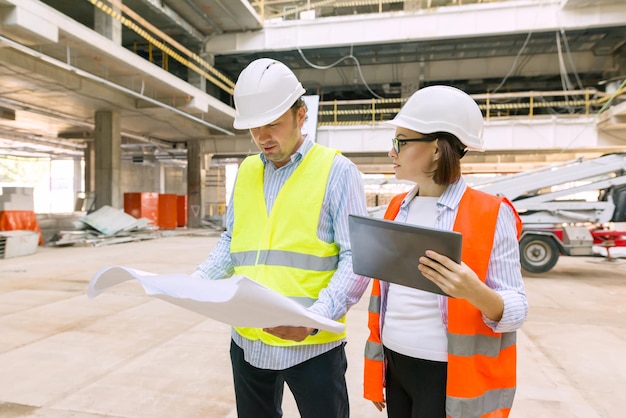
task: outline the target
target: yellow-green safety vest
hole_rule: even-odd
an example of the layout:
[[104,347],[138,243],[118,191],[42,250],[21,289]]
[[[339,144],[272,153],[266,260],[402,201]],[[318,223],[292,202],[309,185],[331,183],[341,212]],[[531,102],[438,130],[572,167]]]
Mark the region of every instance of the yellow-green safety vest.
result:
[[[235,275],[244,275],[308,307],[316,301],[320,291],[327,286],[338,266],[339,248],[335,243],[327,243],[319,239],[317,235],[320,214],[332,163],[338,151],[315,144],[280,190],[268,218],[264,194],[264,165],[259,155],[247,157],[239,168],[233,196],[234,221],[231,242],[231,253]],[[284,340],[264,332],[259,328],[235,327],[237,333],[250,340],[261,340],[268,345],[285,346],[328,343],[345,338],[345,332],[338,334],[322,331],[299,342]],[[345,323],[345,316],[339,320]]]

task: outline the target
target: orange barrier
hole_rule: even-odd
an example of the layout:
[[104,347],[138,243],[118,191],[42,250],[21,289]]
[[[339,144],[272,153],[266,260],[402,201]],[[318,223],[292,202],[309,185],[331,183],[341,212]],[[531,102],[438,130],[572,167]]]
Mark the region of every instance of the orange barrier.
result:
[[0,231],[21,230],[29,230],[37,232],[39,235],[39,244],[41,245],[43,241],[41,230],[38,224],[35,212],[33,211],[12,210],[10,211],[0,211]]
[[187,195],[177,195],[177,227],[185,227],[187,224]]
[[173,194],[159,194],[158,199],[158,219],[157,223],[160,229],[176,229],[178,221],[177,218],[177,195]]
[[124,194],[124,212],[136,218],[146,218],[152,220],[160,229],[174,229],[177,227],[183,227],[187,225],[187,195],[163,194],[151,192],[130,192]]
[[138,219],[141,218],[146,218],[152,220],[155,224],[158,223],[158,215],[159,195],[158,193],[144,192],[137,192],[135,193],[124,193],[124,212]]

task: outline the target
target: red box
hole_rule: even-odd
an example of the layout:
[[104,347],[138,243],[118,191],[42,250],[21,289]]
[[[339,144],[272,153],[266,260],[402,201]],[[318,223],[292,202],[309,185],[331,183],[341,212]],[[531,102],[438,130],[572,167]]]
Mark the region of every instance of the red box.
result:
[[177,227],[185,227],[187,224],[187,195],[177,195]]
[[139,192],[135,193],[124,193],[124,212],[138,219],[141,218],[146,218],[158,223],[158,213],[159,195],[158,193],[144,192]]
[[177,194],[159,194],[158,199],[158,218],[157,225],[162,229],[175,229],[177,226]]

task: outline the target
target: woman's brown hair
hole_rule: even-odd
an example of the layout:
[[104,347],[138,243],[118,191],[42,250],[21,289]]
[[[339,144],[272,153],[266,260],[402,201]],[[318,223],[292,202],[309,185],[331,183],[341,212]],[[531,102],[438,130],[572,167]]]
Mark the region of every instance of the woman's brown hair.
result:
[[465,147],[454,135],[444,132],[437,132],[432,135],[437,136],[440,155],[436,169],[432,173],[434,182],[439,185],[449,185],[459,180],[461,176],[461,169],[460,160],[465,153]]

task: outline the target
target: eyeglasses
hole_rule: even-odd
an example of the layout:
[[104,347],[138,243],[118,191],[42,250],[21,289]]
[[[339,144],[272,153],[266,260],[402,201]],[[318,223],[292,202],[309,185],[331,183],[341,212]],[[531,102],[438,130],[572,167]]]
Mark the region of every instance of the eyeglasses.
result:
[[397,154],[399,154],[401,145],[404,145],[409,142],[429,142],[433,141],[437,139],[437,135],[428,135],[418,138],[402,138],[396,137],[392,138],[392,142],[393,148]]

